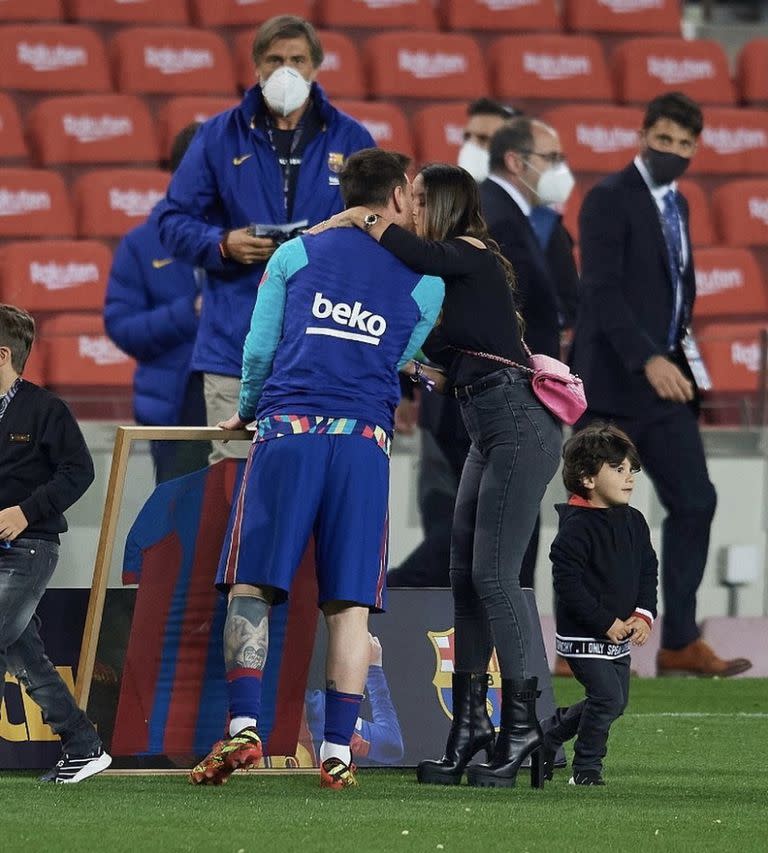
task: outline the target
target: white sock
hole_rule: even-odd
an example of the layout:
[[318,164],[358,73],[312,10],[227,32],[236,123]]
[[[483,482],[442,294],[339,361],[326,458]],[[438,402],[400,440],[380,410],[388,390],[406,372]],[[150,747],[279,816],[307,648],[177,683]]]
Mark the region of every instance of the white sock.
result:
[[339,759],[348,766],[351,764],[351,751],[349,746],[341,745],[327,742],[324,740],[321,745],[320,752],[320,764],[329,758],[334,757]]
[[232,719],[229,726],[229,736],[233,737],[240,733],[244,728],[249,727],[257,728],[257,719],[245,716],[239,716]]

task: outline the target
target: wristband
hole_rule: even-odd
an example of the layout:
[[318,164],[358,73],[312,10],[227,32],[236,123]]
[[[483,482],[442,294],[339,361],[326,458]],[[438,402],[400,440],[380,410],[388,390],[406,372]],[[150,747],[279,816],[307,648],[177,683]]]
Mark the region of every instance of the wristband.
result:
[[411,381],[415,383],[424,385],[427,391],[431,392],[434,388],[436,383],[423,372],[423,366],[420,362],[413,360],[414,368],[414,372],[410,377]]
[[218,247],[222,260],[226,260],[230,259],[226,246],[227,240],[229,236],[229,232],[225,232],[225,233],[221,241],[219,242]]

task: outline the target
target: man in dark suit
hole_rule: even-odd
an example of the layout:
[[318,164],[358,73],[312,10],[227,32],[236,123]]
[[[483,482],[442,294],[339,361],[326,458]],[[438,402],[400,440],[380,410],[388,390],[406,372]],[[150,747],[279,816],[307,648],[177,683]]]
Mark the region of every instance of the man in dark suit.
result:
[[580,214],[582,266],[582,302],[572,348],[571,364],[584,381],[590,408],[578,426],[598,418],[612,421],[631,436],[667,513],[662,532],[662,573],[664,608],[661,648],[657,661],[659,674],[733,675],[752,666],[746,659],[722,660],[700,638],[696,620],[696,594],[706,565],[711,522],[716,508],[716,492],[709,479],[698,423],[698,395],[693,373],[683,350],[695,296],[695,278],[688,224],[688,206],[675,185],[695,153],[704,120],[699,107],[684,94],[670,93],[657,97],[648,105],[639,138],[641,150],[631,165],[599,182],[586,196]]
[[[492,137],[490,147],[490,176],[480,186],[482,210],[491,235],[514,268],[517,280],[516,298],[525,323],[524,337],[532,352],[560,357],[562,332],[573,325],[578,299],[578,276],[572,252],[573,244],[558,215],[547,205],[564,203],[573,187],[573,178],[566,164],[558,134],[553,128],[533,118],[520,115],[505,123]],[[538,521],[522,564],[520,581],[522,587],[532,587],[538,547],[539,527]]]

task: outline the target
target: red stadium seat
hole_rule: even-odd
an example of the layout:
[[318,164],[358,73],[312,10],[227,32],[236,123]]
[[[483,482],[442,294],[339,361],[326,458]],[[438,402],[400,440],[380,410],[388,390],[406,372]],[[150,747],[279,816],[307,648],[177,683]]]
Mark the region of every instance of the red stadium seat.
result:
[[434,161],[456,163],[459,149],[462,145],[464,128],[467,122],[467,103],[451,103],[449,104],[438,104],[426,107],[414,113],[412,117],[412,124],[415,136],[418,162],[422,164]]
[[574,31],[627,34],[656,33],[660,34],[681,35],[681,5],[679,0],[565,0],[565,24],[567,29]]
[[671,90],[682,91],[699,103],[729,105],[734,103],[735,98],[730,76],[727,57],[722,46],[713,40],[698,39],[691,41],[678,38],[659,37],[630,39],[618,46],[613,55],[613,66],[618,88],[618,100],[623,103],[645,103],[661,93]]
[[711,107],[704,110],[704,128],[699,141],[698,149],[690,168],[691,173],[743,175],[765,175],[768,158],[768,116],[764,111],[739,108],[721,108]]
[[724,245],[731,246],[748,246],[765,247],[768,243],[768,179],[733,180],[717,188],[713,194],[713,204],[718,233]]
[[40,338],[44,345],[46,383],[52,387],[80,388],[131,387],[135,362],[115,346],[105,333],[101,314],[81,315],[67,314],[48,319],[40,324]]
[[32,313],[74,310],[102,310],[112,258],[109,248],[101,242],[87,240],[69,241],[52,241],[26,241],[7,244],[0,253],[0,301],[18,305]]
[[768,38],[758,38],[750,41],[744,45],[738,57],[736,77],[741,98],[747,104],[763,104],[768,103]]
[[694,307],[694,320],[716,317],[735,317],[749,315],[768,315],[768,295],[757,260],[749,249],[717,247],[697,250],[695,257],[696,281],[696,301]]
[[709,323],[696,325],[696,334],[702,357],[712,380],[712,392],[716,394],[755,393],[759,388],[762,359],[760,338],[763,331],[767,328],[765,323],[735,323]]
[[309,20],[311,5],[309,0],[215,0],[191,0],[190,4],[193,21],[197,26],[205,28],[224,26],[235,26],[260,24],[275,15],[293,14]]
[[152,119],[145,103],[133,95],[81,95],[56,97],[39,102],[28,117],[28,128],[32,153],[40,165],[94,163],[123,163],[156,162],[158,158],[158,146]]
[[638,143],[638,132],[642,125],[643,113],[638,108],[583,104],[576,106],[562,106],[548,111],[542,115],[542,119],[553,126],[559,133],[563,149],[567,156],[571,167],[575,172],[604,173],[616,171],[627,165],[637,153]]
[[68,17],[73,20],[135,25],[144,24],[163,24],[186,25],[189,21],[186,0],[133,0],[129,3],[124,0],[68,0]]
[[602,47],[596,39],[587,36],[541,35],[510,35],[495,41],[490,50],[494,94],[501,99],[534,99],[594,101],[612,101],[612,87]]
[[374,29],[397,28],[408,28],[412,30],[431,30],[436,28],[436,16],[431,0],[389,0],[383,3],[379,0],[316,0],[316,18],[320,25],[327,28],[367,28]]
[[192,122],[203,122],[214,116],[235,106],[239,102],[234,98],[211,96],[182,96],[169,99],[160,112],[158,123],[161,149],[161,159],[168,159],[174,139],[181,130]]
[[695,180],[685,179],[678,181],[678,188],[688,202],[690,223],[689,228],[692,242],[694,247],[706,247],[717,244],[708,198],[703,188]]
[[500,3],[489,0],[439,0],[439,12],[442,24],[448,30],[461,31],[466,30],[489,31],[552,31],[561,29],[560,17],[554,0],[534,0]]
[[0,169],[0,239],[36,237],[74,237],[74,218],[65,184],[61,176],[54,172],[40,169],[7,169]]
[[[363,98],[366,94],[366,89],[361,60],[356,45],[348,36],[334,32],[322,31],[318,33],[324,50],[325,57],[317,80],[331,97],[354,98]],[[235,40],[235,60],[238,85],[244,90],[253,86],[255,82],[255,73],[252,52],[254,34],[252,30],[240,32]]]
[[61,0],[3,0],[0,4],[0,22],[15,21],[29,22],[34,21],[58,21],[62,19]]
[[123,29],[114,37],[111,44],[117,87],[120,92],[154,94],[233,94],[235,90],[234,75],[229,50],[222,38],[212,32],[187,28],[137,27]]
[[170,175],[159,169],[124,169],[120,170],[99,170],[80,176],[74,186],[74,197],[77,214],[78,236],[85,237],[118,238],[144,221],[153,207],[165,194]]
[[0,93],[0,159],[5,161],[12,160],[27,159],[27,149],[24,139],[20,116],[15,103],[10,96],[4,93]]
[[339,109],[361,122],[369,131],[379,147],[405,154],[411,158],[414,154],[414,145],[409,125],[404,113],[394,104],[379,102],[352,100],[338,100],[333,103]]
[[0,56],[4,57],[0,65],[0,88],[40,92],[105,92],[111,90],[109,70],[103,44],[99,36],[89,27],[75,25],[10,25],[0,27]]
[[367,41],[364,48],[371,95],[377,98],[391,97],[433,99],[470,99],[487,91],[485,64],[477,42],[468,35],[408,32],[397,31],[374,36]]

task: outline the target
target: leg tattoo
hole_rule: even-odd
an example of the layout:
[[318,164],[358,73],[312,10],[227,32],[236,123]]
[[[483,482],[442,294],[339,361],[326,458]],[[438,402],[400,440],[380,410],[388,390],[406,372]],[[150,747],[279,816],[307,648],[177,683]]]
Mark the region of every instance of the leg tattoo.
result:
[[262,671],[266,663],[268,647],[268,620],[269,604],[262,599],[251,596],[234,596],[229,605],[224,631],[224,653],[227,672],[242,669]]

